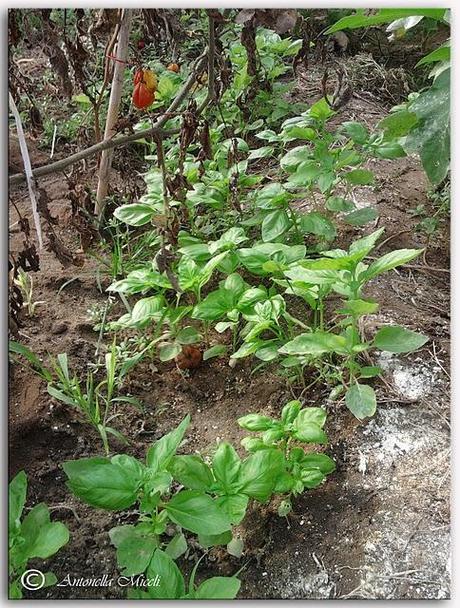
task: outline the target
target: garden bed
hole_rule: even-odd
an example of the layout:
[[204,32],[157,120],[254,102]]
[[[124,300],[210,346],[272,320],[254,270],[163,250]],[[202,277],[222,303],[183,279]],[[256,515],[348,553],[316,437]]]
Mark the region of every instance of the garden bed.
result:
[[[250,507],[244,521],[236,527],[236,535],[245,542],[242,558],[233,557],[217,546],[203,558],[198,577],[231,576],[242,567],[240,598],[326,599],[339,598],[393,599],[447,599],[450,595],[449,502],[450,429],[449,418],[449,323],[450,315],[449,220],[442,220],[435,239],[416,229],[420,219],[410,212],[422,204],[427,217],[434,212],[433,200],[426,194],[430,187],[417,157],[411,156],[390,161],[372,159],[367,166],[376,174],[376,186],[358,188],[354,193],[356,207],[372,205],[380,214],[371,229],[386,228],[378,256],[395,249],[427,248],[423,257],[370,281],[365,294],[379,301],[381,309],[360,327],[363,337],[372,336],[383,323],[399,324],[426,335],[430,340],[413,355],[382,354],[368,364],[381,365],[384,375],[374,383],[379,407],[374,417],[359,422],[341,402],[330,401],[328,388],[318,384],[302,393],[302,405],[326,407],[329,444],[322,449],[336,461],[336,469],[319,488],[293,499],[293,511],[286,517],[278,517],[276,502]],[[133,508],[117,513],[91,508],[67,490],[62,462],[100,454],[100,438],[66,406],[50,398],[45,383],[30,370],[15,363],[10,368],[9,459],[10,477],[25,469],[29,483],[28,505],[45,502],[54,516],[68,526],[72,540],[47,562],[61,586],[24,593],[28,599],[119,599],[125,592],[116,582],[105,586],[95,584],[67,585],[66,580],[107,576],[117,580],[119,570],[108,533],[112,526],[133,523],[138,519]],[[237,360],[232,366],[226,356],[203,361],[196,369],[182,371],[172,362],[142,361],[128,379],[124,391],[142,401],[144,414],[131,404],[117,404],[117,427],[129,440],[128,448],[114,439],[112,449],[143,459],[149,446],[190,414],[192,420],[179,453],[209,455],[223,439],[238,446],[244,433],[235,420],[252,411],[279,418],[283,404],[299,396],[280,375],[275,364],[256,370],[250,359]],[[41,251],[39,272],[33,273],[35,301],[39,301],[34,318],[23,315],[15,338],[46,361],[47,354],[67,353],[73,370],[83,373],[101,345],[88,311],[105,305],[110,281],[95,258],[79,252],[83,265],[63,268],[52,251]],[[38,180],[48,197],[50,213],[58,218],[57,235],[75,252],[81,243],[70,222],[69,187],[59,175],[51,175]],[[380,103],[374,90],[367,95],[364,86],[334,118],[330,126],[357,119],[372,128],[387,112],[387,103]],[[301,73],[292,100],[311,104],[321,98],[321,68]],[[33,224],[26,187],[21,186],[11,189],[10,226],[18,220],[16,209]],[[339,221],[335,247],[347,248],[352,240],[369,233],[369,226],[356,228]],[[182,570],[189,573],[203,549],[192,544],[180,561]],[[96,167],[90,164],[77,179],[94,190],[97,183]],[[14,254],[22,250],[22,234],[12,229],[9,250]],[[45,164],[44,153],[31,143],[32,165]],[[114,184],[124,183],[123,166],[115,167]],[[118,300],[111,312],[114,319],[125,312]],[[301,213],[313,210],[308,203],[296,202]],[[253,171],[271,171],[263,162]],[[130,157],[135,165],[139,160],[137,153]],[[13,154],[9,162],[21,163]]]

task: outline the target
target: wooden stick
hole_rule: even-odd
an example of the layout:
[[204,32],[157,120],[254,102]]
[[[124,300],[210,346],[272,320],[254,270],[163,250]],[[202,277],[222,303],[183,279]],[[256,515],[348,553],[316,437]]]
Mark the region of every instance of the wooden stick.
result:
[[32,208],[32,213],[38,238],[39,248],[40,250],[43,246],[43,242],[36,194],[37,192],[36,185],[33,177],[30,158],[24,133],[20,116],[13,98],[9,91],[9,105],[15,119],[20,149],[24,165],[25,175],[27,182]]
[[[116,53],[118,61],[115,64],[107,116],[104,135],[104,139],[108,139],[116,134],[114,127],[117,122],[122,93],[125,69],[128,52],[129,38],[131,28],[132,16],[132,9],[125,9],[122,14]],[[107,149],[102,152],[99,172],[99,176],[96,201],[95,206],[95,213],[98,217],[102,214],[103,206],[108,190],[108,186],[113,155],[113,149]]]

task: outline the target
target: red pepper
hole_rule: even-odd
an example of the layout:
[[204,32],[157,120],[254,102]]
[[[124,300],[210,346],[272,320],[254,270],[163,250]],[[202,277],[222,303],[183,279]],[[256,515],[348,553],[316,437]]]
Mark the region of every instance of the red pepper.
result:
[[143,109],[146,108],[152,104],[155,98],[155,95],[153,91],[149,90],[143,82],[138,82],[134,88],[132,100],[134,105],[139,109]]
[[141,69],[137,71],[136,71],[134,75],[134,83],[135,85],[143,81],[143,70]]

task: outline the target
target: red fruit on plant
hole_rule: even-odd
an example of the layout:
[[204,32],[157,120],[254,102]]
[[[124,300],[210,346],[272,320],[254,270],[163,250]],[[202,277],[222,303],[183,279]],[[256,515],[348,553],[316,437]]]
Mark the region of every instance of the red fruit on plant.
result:
[[145,41],[141,39],[140,41],[139,39],[137,45],[139,50],[142,50],[145,46]]
[[189,345],[185,345],[182,347],[182,351],[175,359],[177,366],[181,369],[190,369],[197,368],[200,364],[203,358],[202,353],[199,349],[193,346]]
[[135,85],[143,81],[144,70],[140,69],[136,71],[134,75],[134,83]]
[[132,100],[135,107],[139,109],[144,109],[151,105],[155,99],[155,95],[153,91],[149,90],[146,85],[142,82],[138,82],[134,88]]

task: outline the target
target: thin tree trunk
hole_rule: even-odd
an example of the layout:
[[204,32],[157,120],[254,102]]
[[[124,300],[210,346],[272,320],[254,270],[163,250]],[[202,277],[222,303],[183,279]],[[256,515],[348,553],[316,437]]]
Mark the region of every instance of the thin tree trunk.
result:
[[[129,37],[131,28],[132,16],[132,9],[124,9],[122,15],[116,53],[117,60],[115,64],[106,123],[104,137],[104,141],[113,136],[115,132],[113,128],[118,119],[118,113],[121,99],[124,76],[125,65],[127,60]],[[103,150],[101,157],[95,212],[99,217],[101,215],[108,189],[108,185],[113,155],[113,149]]]

